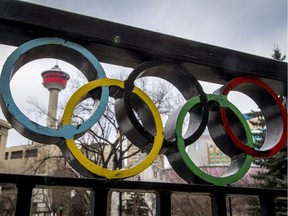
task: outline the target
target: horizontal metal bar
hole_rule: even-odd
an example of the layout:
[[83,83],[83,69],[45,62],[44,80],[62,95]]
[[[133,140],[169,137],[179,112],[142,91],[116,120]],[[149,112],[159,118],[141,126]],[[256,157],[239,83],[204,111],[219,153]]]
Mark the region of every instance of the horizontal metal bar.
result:
[[31,185],[37,185],[37,187],[55,187],[59,186],[74,187],[93,188],[94,190],[98,188],[104,189],[108,189],[118,191],[131,191],[154,192],[164,191],[169,192],[190,192],[202,194],[206,194],[225,193],[226,195],[230,194],[262,196],[266,196],[281,197],[286,198],[287,194],[286,190],[278,190],[255,188],[236,187],[228,186],[197,185],[189,184],[160,183],[158,182],[146,182],[119,180],[113,180],[86,178],[79,178],[55,177],[43,176],[31,175],[9,174],[0,173],[0,183],[9,183],[16,184],[20,182],[27,182]]
[[274,89],[278,94],[286,95],[287,83],[287,63],[277,61],[244,53],[197,42],[167,35],[132,27],[72,13],[19,1],[2,0],[0,3],[0,43],[14,46],[18,46],[23,43],[29,40],[40,37],[59,37],[79,43],[90,50],[100,61],[127,67],[133,67],[147,60],[160,58],[176,62],[190,71],[197,79],[215,83],[223,83],[237,76],[252,76],[260,78]]

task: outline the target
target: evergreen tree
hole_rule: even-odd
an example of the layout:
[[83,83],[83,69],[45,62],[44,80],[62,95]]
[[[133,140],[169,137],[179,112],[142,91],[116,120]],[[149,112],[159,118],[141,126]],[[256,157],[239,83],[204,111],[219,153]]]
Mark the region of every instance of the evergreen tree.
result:
[[[259,165],[262,169],[257,174],[252,177],[257,180],[258,180],[261,187],[271,188],[286,189],[287,189],[287,141],[286,144],[282,150],[277,154],[272,157],[261,159],[255,161],[255,164]],[[255,125],[262,128],[263,132],[264,130],[265,125],[262,114],[259,112],[254,112],[254,113],[257,118],[257,120],[252,123],[251,121],[249,122],[253,124],[251,125]],[[286,55],[282,56],[280,49],[276,45],[273,50],[273,52],[272,57],[277,60],[283,61],[286,57]],[[260,143],[260,145],[264,143],[265,136],[263,135],[262,143]]]
[[[280,61],[284,61],[286,59],[286,55],[282,56],[281,50],[278,47],[278,45],[274,45],[273,54],[271,55],[273,59]],[[281,100],[285,107],[286,108],[287,108],[286,105],[286,99],[288,99],[284,96],[279,96],[280,100]]]
[[[264,188],[283,189],[287,189],[287,140],[285,145],[280,152],[273,156],[268,158],[256,160],[254,163],[262,168],[258,173],[252,176],[257,181],[259,186]],[[287,57],[282,55],[280,49],[276,46],[274,47],[272,57],[277,60],[282,61]],[[279,213],[282,212],[287,212],[286,203],[280,202],[276,202],[276,209]],[[263,123],[263,119],[260,113],[258,113],[257,116],[258,121],[258,125],[264,129],[265,125]],[[284,96],[279,96],[283,103],[286,101]],[[265,136],[263,136],[262,145],[264,142]]]
[[255,160],[255,164],[259,165],[262,169],[261,170],[257,172],[258,173],[252,177],[257,180],[258,180],[261,187],[279,189],[287,189],[287,142],[286,144],[282,150],[278,153],[272,157],[263,159]]
[[271,55],[273,59],[280,61],[284,61],[286,59],[286,55],[282,56],[281,50],[278,48],[278,45],[274,45],[273,54]]

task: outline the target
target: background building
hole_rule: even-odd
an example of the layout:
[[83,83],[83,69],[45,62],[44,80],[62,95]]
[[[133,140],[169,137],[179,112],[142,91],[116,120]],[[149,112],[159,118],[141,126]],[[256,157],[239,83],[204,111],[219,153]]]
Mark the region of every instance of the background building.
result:
[[0,119],[0,172],[4,172],[5,169],[4,160],[7,156],[6,153],[6,149],[8,133],[9,129],[11,129],[11,126],[4,120]]

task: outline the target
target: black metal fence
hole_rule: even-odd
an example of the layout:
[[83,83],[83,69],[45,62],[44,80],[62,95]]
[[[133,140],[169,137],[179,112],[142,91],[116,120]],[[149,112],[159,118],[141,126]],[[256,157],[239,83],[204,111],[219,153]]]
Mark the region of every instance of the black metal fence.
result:
[[106,215],[108,211],[109,194],[114,191],[124,192],[125,191],[134,191],[148,193],[155,193],[156,197],[156,216],[167,216],[171,215],[171,195],[176,192],[191,193],[197,195],[208,195],[211,199],[211,215],[216,216],[216,215],[221,216],[229,215],[229,208],[226,203],[226,198],[230,196],[240,195],[249,196],[255,196],[259,198],[261,216],[269,216],[276,215],[275,202],[276,199],[287,199],[287,192],[284,190],[277,190],[253,188],[234,187],[224,186],[198,185],[164,183],[158,183],[134,181],[111,181],[95,179],[91,179],[63,178],[55,177],[7,174],[0,174],[0,183],[7,184],[7,183],[16,185],[17,189],[17,202],[15,212],[15,216],[26,216],[30,215],[30,211],[32,192],[33,188],[38,187],[56,187],[60,186],[71,187],[77,187],[94,190],[95,197],[94,216]]

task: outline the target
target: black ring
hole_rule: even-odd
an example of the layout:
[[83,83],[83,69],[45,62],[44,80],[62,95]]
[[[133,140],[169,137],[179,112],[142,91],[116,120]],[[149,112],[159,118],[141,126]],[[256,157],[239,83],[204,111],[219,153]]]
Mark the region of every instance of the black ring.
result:
[[[145,108],[140,100],[135,99],[132,92],[134,85],[134,81],[138,78],[152,76],[164,79],[174,85],[182,94],[186,100],[196,96],[200,96],[202,105],[190,112],[190,122],[189,127],[185,135],[185,143],[188,145],[196,141],[201,135],[205,129],[208,119],[208,114],[207,97],[200,84],[196,78],[188,71],[179,65],[168,62],[156,60],[157,61],[149,61],[140,65],[133,70],[125,82],[124,96],[121,100],[117,101],[117,105],[116,116],[119,126],[125,135],[140,148],[146,147],[149,143],[153,143],[155,130],[155,126],[151,122],[152,114]],[[162,153],[166,153],[165,151],[171,148],[176,142],[175,134],[176,128],[174,121],[176,122],[177,116],[177,109],[169,118],[165,126],[165,130],[164,134],[165,138]],[[136,111],[143,125],[140,124],[139,121],[135,115],[133,109]],[[164,68],[166,70],[160,70]],[[199,112],[196,115],[195,112]]]

